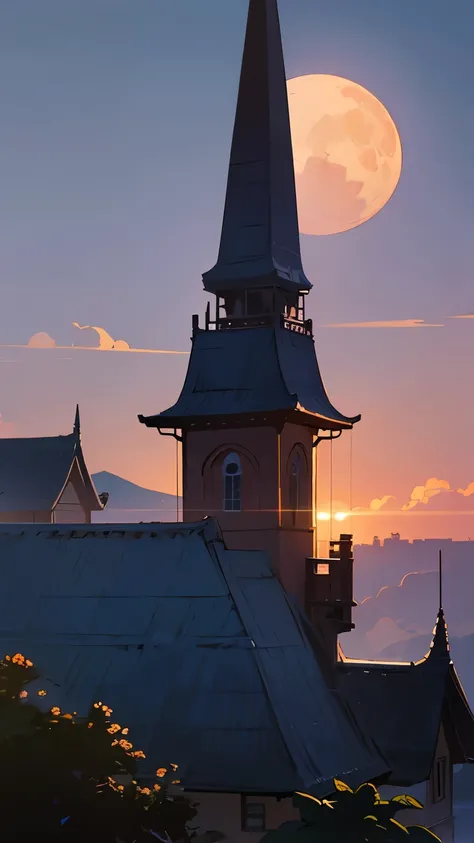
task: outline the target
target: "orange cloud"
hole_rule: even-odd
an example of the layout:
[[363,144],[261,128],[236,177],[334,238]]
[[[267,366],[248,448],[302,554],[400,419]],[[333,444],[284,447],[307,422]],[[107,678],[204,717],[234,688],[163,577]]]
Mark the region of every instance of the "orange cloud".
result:
[[370,510],[374,511],[378,511],[382,508],[391,500],[395,500],[395,497],[392,495],[386,495],[381,498],[376,498],[371,501],[369,506]]
[[469,314],[464,314],[451,316],[446,318],[455,319],[474,319],[474,313],[467,313]]
[[427,504],[431,498],[439,494],[442,490],[446,491],[450,491],[450,484],[446,481],[434,477],[427,480],[423,486],[415,486],[411,494],[410,501],[406,504],[402,506],[402,511],[407,511],[414,508],[420,503]]
[[102,350],[112,350],[129,351],[131,346],[126,341],[120,340],[114,340],[104,328],[93,326],[80,326],[77,322],[73,322],[72,325],[80,330],[91,330],[97,333],[99,340],[99,344],[98,348]]
[[474,494],[474,482],[470,482],[464,491],[463,489],[456,489],[457,493],[465,497],[468,497]]
[[358,322],[342,323],[330,324],[321,326],[327,328],[425,328],[444,327],[444,325],[436,323],[437,324],[427,323],[421,319],[407,319],[405,320],[386,320],[380,321]]
[[50,335],[45,332],[38,332],[31,337],[28,342],[28,347],[33,348],[52,348],[56,347],[56,341]]
[[63,350],[88,351],[105,351],[153,354],[180,355],[188,355],[189,351],[156,349],[144,348],[136,348],[130,347],[129,343],[123,340],[114,340],[110,334],[103,328],[96,326],[82,326],[73,321],[72,325],[80,330],[91,330],[95,332],[99,339],[99,345],[57,345],[55,339],[45,332],[39,332],[33,335],[26,345],[18,344],[0,344],[0,348],[50,349]]

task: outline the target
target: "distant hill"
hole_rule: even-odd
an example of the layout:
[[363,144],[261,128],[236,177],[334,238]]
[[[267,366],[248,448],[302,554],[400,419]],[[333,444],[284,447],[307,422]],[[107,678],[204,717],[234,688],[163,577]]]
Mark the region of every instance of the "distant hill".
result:
[[[92,477],[98,493],[109,492],[109,500],[105,510],[93,514],[93,523],[104,523],[113,522],[120,523],[150,521],[177,521],[177,501],[176,496],[147,489],[106,471],[95,473]],[[181,497],[179,503],[179,509],[181,513]]]

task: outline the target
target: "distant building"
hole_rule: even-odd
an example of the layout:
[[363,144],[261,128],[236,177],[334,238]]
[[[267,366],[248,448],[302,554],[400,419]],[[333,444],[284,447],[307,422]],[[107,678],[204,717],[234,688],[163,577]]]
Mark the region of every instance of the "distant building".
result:
[[104,510],[107,500],[107,494],[98,495],[86,465],[81,444],[79,409],[77,408],[73,433],[64,436],[29,438],[0,438],[0,522],[17,523],[91,523],[91,512]]

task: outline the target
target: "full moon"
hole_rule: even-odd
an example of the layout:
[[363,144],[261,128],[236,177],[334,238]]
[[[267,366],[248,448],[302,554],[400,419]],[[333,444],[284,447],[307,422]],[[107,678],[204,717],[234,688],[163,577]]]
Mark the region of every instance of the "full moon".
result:
[[386,204],[396,189],[402,169],[402,148],[397,128],[390,114],[378,99],[359,84],[337,76],[317,74],[298,77],[288,81],[288,89],[300,232],[309,235],[335,234],[357,227],[377,214]]

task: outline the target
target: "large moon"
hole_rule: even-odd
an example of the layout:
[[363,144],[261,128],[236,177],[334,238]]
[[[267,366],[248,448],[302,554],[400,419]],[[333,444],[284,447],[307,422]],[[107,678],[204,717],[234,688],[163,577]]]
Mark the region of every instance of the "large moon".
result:
[[394,192],[400,177],[402,166],[402,148],[397,128],[389,112],[375,96],[357,83],[332,75],[317,74],[297,77],[288,81],[289,106],[293,146],[300,232],[309,235],[335,234],[357,227],[377,214],[386,204]]

